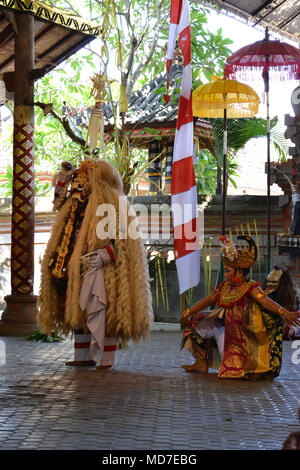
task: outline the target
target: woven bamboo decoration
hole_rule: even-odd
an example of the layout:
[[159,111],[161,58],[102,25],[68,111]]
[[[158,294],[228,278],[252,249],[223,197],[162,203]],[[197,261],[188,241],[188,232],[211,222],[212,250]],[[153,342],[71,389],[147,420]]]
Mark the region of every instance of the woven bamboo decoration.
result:
[[103,138],[104,132],[104,118],[102,110],[102,103],[105,102],[106,89],[105,88],[106,80],[106,76],[104,75],[95,74],[92,79],[93,85],[90,96],[93,96],[95,99],[95,106],[92,112],[90,119],[87,133],[86,144],[92,150],[98,147],[103,149],[105,147]]

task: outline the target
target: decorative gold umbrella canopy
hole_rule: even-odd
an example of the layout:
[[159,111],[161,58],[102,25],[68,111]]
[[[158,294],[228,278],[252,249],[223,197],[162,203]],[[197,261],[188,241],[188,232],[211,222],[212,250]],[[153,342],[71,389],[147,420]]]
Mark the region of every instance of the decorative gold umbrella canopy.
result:
[[260,101],[256,92],[249,86],[235,80],[223,79],[216,77],[212,77],[214,81],[200,86],[193,92],[193,116],[212,118],[224,118],[224,110],[227,110],[227,118],[234,118],[253,117],[258,111]]
[[258,111],[260,100],[256,92],[249,86],[235,80],[223,79],[216,77],[211,78],[215,81],[202,85],[193,91],[192,103],[194,116],[210,118],[224,118],[224,142],[223,165],[223,194],[222,217],[222,235],[225,235],[225,220],[226,198],[226,175],[227,153],[227,118],[238,118],[253,117]]

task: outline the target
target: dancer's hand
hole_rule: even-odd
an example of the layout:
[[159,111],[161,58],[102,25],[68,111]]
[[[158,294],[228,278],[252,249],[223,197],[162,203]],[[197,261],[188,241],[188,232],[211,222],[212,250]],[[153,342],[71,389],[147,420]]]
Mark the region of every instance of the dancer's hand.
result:
[[288,324],[295,326],[300,326],[300,312],[296,311],[294,312],[286,310],[283,314],[284,319],[286,320]]
[[201,312],[198,312],[192,315],[194,316],[192,318],[196,321],[200,320],[200,319],[204,318],[205,315]]
[[190,314],[190,309],[187,309],[182,312],[180,321],[183,327],[184,326],[188,326],[191,318],[192,316],[191,312]]

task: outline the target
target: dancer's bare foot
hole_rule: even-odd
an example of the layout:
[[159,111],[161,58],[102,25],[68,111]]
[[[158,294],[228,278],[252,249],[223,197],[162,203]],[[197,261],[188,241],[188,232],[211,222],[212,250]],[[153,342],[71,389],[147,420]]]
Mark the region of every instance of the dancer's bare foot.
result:
[[112,365],[104,366],[98,365],[96,368],[97,371],[101,373],[105,373],[109,371],[112,367]]
[[202,373],[208,373],[208,363],[205,361],[197,361],[193,364],[189,365],[181,365],[181,367],[185,369],[188,372],[194,372],[194,371]]

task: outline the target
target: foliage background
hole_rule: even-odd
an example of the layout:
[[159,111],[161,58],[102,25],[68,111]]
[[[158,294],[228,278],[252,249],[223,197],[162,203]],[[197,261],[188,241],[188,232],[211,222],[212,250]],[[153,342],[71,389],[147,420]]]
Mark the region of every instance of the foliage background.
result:
[[[168,34],[170,7],[170,0],[99,0],[69,1],[63,0],[45,2],[70,11],[102,24],[103,29],[102,37],[93,41],[63,64],[35,83],[35,102],[52,103],[55,111],[62,116],[64,107],[68,106],[70,114],[85,113],[93,107],[94,102],[90,95],[91,82],[90,77],[95,73],[105,73],[109,79],[113,80],[109,87],[115,110],[122,143],[122,125],[118,110],[121,85],[125,85],[128,99],[131,93],[161,73],[165,73],[166,63],[166,47]],[[222,30],[218,29],[216,34],[211,33],[207,27],[207,18],[210,13],[209,9],[191,1],[192,55],[193,87],[197,87],[204,81],[209,81],[212,75],[222,75],[225,60],[231,52],[231,40],[223,37]],[[61,162],[67,160],[77,164],[85,158],[85,150],[68,137],[59,121],[50,115],[44,116],[42,109],[36,106],[35,151],[36,173],[48,172],[53,173],[58,170]],[[118,168],[124,179],[130,174],[133,184],[137,184],[147,167],[147,151],[129,148],[125,156],[126,162],[125,169],[120,166],[120,157],[114,144],[110,144],[104,151],[100,149],[100,157],[109,160]],[[196,171],[199,193],[214,192],[217,184],[217,162],[222,168],[222,159],[219,151],[222,147],[222,135],[215,131],[217,139],[217,160],[208,152],[200,152]],[[2,176],[1,193],[7,196],[11,195],[11,182],[12,148],[11,129],[7,129],[6,135],[2,141],[2,151],[7,161],[6,175]],[[242,146],[241,142],[234,142],[229,155],[231,182],[236,174],[236,157],[237,145]],[[260,127],[250,124],[244,143],[251,137],[262,135],[262,120]],[[41,183],[36,178],[36,195],[45,195],[50,188],[50,184]],[[86,138],[86,128],[74,127],[74,132],[80,132]],[[179,92],[176,88],[173,92],[173,100],[177,101]]]

